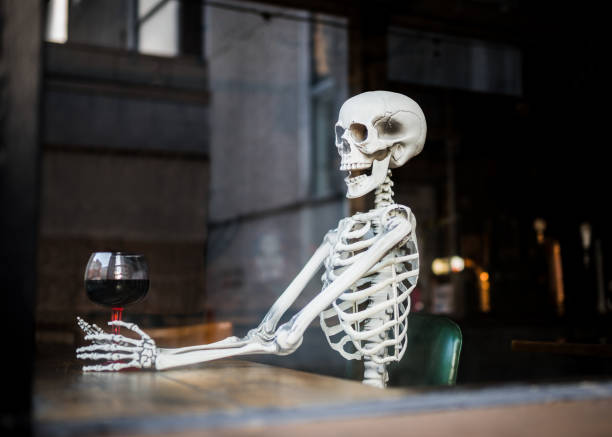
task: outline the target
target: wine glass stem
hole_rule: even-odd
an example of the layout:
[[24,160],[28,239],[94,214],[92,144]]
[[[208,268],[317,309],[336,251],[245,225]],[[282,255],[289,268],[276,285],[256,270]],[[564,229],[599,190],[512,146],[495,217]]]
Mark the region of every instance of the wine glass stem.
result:
[[[123,308],[121,307],[113,307],[112,310],[111,317],[111,321],[120,321],[122,320],[122,316]],[[113,326],[113,333],[117,335],[120,335],[120,326]]]

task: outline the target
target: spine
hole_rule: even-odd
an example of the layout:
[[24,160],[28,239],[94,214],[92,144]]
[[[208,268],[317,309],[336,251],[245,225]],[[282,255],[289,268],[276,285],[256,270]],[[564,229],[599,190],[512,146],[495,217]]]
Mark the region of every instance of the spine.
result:
[[[386,364],[379,364],[372,360],[372,357],[364,356],[364,384],[381,388],[385,388],[388,380],[388,374]],[[393,197],[394,193],[392,189],[393,184],[391,170],[388,170],[386,178],[380,186],[375,190],[375,208],[378,210],[394,203]],[[374,329],[384,324],[389,320],[389,316],[385,311],[381,311],[365,321],[364,325],[366,330]],[[370,306],[373,306],[388,299],[389,287],[385,287],[370,298]],[[387,340],[387,332],[381,334],[368,340],[365,345],[365,349],[373,348],[380,343]],[[386,280],[388,273],[387,269],[377,274],[376,282]],[[387,352],[385,347],[377,355],[380,361],[384,358]],[[381,230],[378,224],[373,225],[374,231],[377,235]]]
[[394,184],[391,178],[392,175],[391,170],[388,170],[387,175],[385,179],[381,185],[375,190],[375,208],[378,209],[390,205],[394,203],[393,197],[394,193],[392,189]]

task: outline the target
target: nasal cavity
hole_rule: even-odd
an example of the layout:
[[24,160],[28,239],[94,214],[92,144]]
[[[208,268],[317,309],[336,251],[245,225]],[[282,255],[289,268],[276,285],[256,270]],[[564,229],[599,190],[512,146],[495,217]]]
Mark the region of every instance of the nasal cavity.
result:
[[342,150],[343,154],[349,154],[350,152],[350,145],[346,139],[343,139],[342,142]]

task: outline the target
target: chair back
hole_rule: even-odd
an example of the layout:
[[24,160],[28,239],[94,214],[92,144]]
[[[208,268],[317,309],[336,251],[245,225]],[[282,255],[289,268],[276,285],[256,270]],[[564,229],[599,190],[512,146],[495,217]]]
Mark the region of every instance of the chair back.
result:
[[408,317],[408,339],[407,348],[401,362],[392,363],[389,369],[389,386],[429,386],[454,385],[456,381],[462,342],[462,334],[458,325],[447,317],[435,315],[418,313],[411,313]]

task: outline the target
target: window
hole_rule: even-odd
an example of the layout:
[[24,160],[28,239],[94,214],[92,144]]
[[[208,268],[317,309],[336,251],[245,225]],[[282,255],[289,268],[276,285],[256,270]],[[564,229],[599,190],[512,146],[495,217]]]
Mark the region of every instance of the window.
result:
[[[200,39],[202,35],[193,35],[194,28],[190,25],[195,21],[195,28],[199,33],[201,26],[201,16],[197,17],[197,11],[201,11],[201,5],[182,5],[179,0],[50,0],[47,6],[46,41],[56,43],[74,43],[121,49],[136,50],[140,53],[161,56],[177,56],[181,51],[181,42],[187,37],[184,33],[189,33],[188,38]],[[187,17],[181,16],[181,8],[187,8]],[[196,16],[192,16],[195,10]]]

